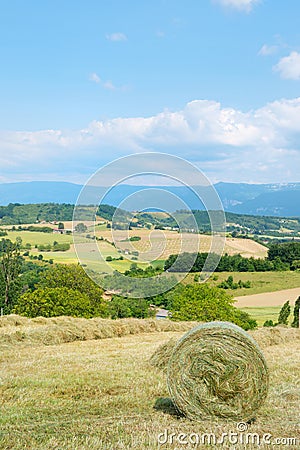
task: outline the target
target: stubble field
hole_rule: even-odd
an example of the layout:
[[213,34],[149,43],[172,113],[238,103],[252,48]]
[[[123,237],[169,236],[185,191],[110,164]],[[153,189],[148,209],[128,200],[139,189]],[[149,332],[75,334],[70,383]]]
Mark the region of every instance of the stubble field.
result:
[[[4,450],[45,450],[54,449],[77,450],[140,450],[160,448],[176,449],[207,448],[233,448],[228,445],[179,445],[177,441],[159,448],[158,439],[159,433],[196,433],[215,433],[218,438],[224,433],[235,432],[238,424],[221,419],[199,422],[193,422],[173,414],[167,403],[161,399],[168,398],[165,376],[150,366],[148,360],[158,346],[172,337],[179,338],[183,332],[153,332],[107,339],[82,341],[46,346],[28,342],[13,344],[1,343],[1,386],[0,448]],[[248,431],[262,435],[268,432],[274,438],[299,438],[298,418],[300,397],[299,384],[299,359],[300,341],[293,335],[292,340],[276,345],[269,346],[270,342],[266,341],[263,349],[270,369],[270,392],[267,400]],[[294,445],[276,445],[276,448],[298,448]],[[234,449],[257,448],[236,444]],[[258,448],[268,449],[270,445],[262,445]]]

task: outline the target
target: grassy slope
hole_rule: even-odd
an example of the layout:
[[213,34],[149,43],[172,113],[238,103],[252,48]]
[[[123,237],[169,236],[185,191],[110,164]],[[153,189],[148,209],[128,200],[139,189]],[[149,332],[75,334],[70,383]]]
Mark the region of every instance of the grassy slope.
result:
[[33,247],[35,244],[40,245],[50,244],[52,245],[54,241],[61,243],[72,243],[74,238],[70,235],[55,233],[30,232],[28,231],[9,231],[7,236],[4,237],[14,241],[15,241],[16,237],[22,237],[23,244],[30,243]]
[[[170,432],[198,433],[215,432],[219,437],[223,432],[236,431],[236,424],[221,420],[205,421],[196,423],[170,415],[169,411],[155,410],[154,406],[157,399],[168,397],[165,376],[149,366],[148,359],[159,345],[172,337],[178,338],[182,333],[169,332],[136,335],[110,339],[86,341],[50,346],[29,346],[21,343],[17,346],[2,345],[1,351],[1,383],[0,448],[18,450],[28,449],[37,450],[59,449],[72,450],[117,450],[125,449],[152,450],[157,448],[157,435],[166,429]],[[275,437],[299,437],[297,423],[300,395],[297,379],[299,374],[299,362],[295,356],[300,349],[299,340],[287,344],[268,347],[264,350],[270,369],[270,394],[249,431],[259,433],[270,433]],[[179,449],[178,443],[162,448]],[[246,448],[236,444],[235,449]],[[185,446],[179,448],[196,448]]]
[[[285,289],[288,289],[300,287],[300,271],[294,272],[228,272],[214,273],[209,280],[210,284],[215,286],[232,275],[235,283],[240,280],[245,281],[250,280],[252,285],[249,289],[244,288],[233,290],[228,290],[226,291],[236,297],[238,296],[249,295],[267,292],[273,292]],[[193,282],[194,276],[196,274],[189,274],[185,279],[187,283]],[[215,276],[218,278],[214,280]]]

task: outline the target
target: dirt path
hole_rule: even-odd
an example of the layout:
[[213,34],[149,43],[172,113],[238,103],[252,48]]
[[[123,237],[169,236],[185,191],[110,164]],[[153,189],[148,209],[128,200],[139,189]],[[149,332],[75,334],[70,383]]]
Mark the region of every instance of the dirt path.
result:
[[278,306],[283,305],[283,303],[290,299],[290,304],[294,304],[295,300],[300,296],[300,288],[294,288],[290,289],[272,292],[249,295],[239,297],[235,297],[236,302],[234,306],[241,307],[259,307]]

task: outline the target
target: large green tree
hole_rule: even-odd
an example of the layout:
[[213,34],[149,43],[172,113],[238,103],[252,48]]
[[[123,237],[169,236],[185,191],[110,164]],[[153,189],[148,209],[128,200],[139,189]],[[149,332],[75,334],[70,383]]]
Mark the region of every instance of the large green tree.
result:
[[0,242],[0,284],[1,306],[4,310],[5,313],[9,313],[20,292],[21,288],[19,277],[22,265],[22,258],[20,254],[21,241],[17,239],[17,241],[13,242],[8,239],[2,239]]
[[87,295],[94,307],[95,315],[104,317],[108,317],[108,306],[107,301],[102,298],[103,289],[90,279],[81,266],[74,264],[67,265],[63,264],[59,264],[50,268],[41,275],[40,281],[36,287],[49,288],[60,288],[64,287],[71,290],[80,292],[83,294]]
[[214,321],[229,321],[237,324],[245,329],[255,328],[257,322],[246,313],[242,312],[233,306],[234,299],[223,290],[216,287],[211,287],[207,284],[194,284],[192,285],[178,285],[169,295],[168,304],[171,311],[173,320],[201,321],[205,322]]
[[45,317],[66,316],[91,318],[98,314],[95,311],[95,304],[90,301],[89,296],[79,291],[62,287],[57,287],[55,288],[40,288],[32,292],[28,291],[19,298],[18,302],[13,311],[18,314],[30,317],[34,317],[41,316]]

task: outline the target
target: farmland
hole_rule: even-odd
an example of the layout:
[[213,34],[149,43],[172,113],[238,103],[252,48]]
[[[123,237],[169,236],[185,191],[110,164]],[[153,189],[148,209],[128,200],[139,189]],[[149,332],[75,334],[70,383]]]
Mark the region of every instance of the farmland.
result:
[[[133,252],[138,252],[138,260],[136,261],[141,268],[145,268],[149,262],[156,266],[162,267],[167,256],[180,250],[181,241],[179,233],[169,230],[152,230],[137,228],[126,231],[109,229],[103,221],[99,221],[96,225],[96,235],[99,240],[96,242],[86,238],[84,234],[76,236],[77,248],[81,257],[81,263],[96,271],[107,271],[107,264],[114,270],[122,272],[129,269],[132,263]],[[286,299],[280,295],[266,302],[264,297],[257,300],[252,295],[276,292],[286,289],[300,288],[300,271],[287,271],[285,272],[217,272],[208,281],[211,285],[216,286],[232,275],[234,282],[242,281],[243,282],[250,281],[250,288],[240,288],[226,291],[235,297],[243,298],[235,304],[257,320],[259,326],[263,325],[265,320],[277,320],[280,308]],[[8,238],[15,241],[17,237],[21,238],[24,246],[28,242],[31,246],[29,254],[33,256],[43,255],[43,259],[65,264],[76,263],[78,259],[73,243],[73,236],[69,234],[34,232],[19,230],[11,231],[12,225],[6,227],[8,231]],[[240,252],[245,256],[264,257],[267,251],[265,247],[251,240],[227,237],[225,245],[225,251],[232,255]],[[198,235],[186,232],[183,236],[186,251],[194,251],[198,244],[201,251],[208,251],[211,243],[211,237],[207,235]],[[49,251],[39,252],[38,245],[52,245],[54,241],[61,243],[70,243],[70,251]],[[193,283],[195,274],[189,274],[183,282],[187,283]],[[65,229],[72,229],[72,222],[64,222]],[[88,227],[87,233],[92,233],[93,227],[90,223],[85,223]],[[34,226],[49,226],[56,228],[53,224],[42,223]],[[293,305],[296,298],[296,294],[289,299]],[[99,261],[98,247],[104,261]],[[104,262],[107,257],[112,257],[112,262]],[[137,241],[129,239],[133,237],[138,237]],[[119,259],[122,254],[123,259]]]
[[279,314],[281,307],[281,306],[271,306],[267,307],[239,307],[241,310],[249,314],[256,320],[259,327],[263,326],[263,324],[267,321],[272,319],[273,323],[277,323]]
[[[114,260],[108,264],[115,270],[123,272],[129,269],[132,261],[128,254],[138,253],[138,263],[142,268],[147,263],[158,260],[162,266],[164,261],[169,255],[184,251],[190,252],[197,251],[206,252],[211,249],[212,236],[187,233],[180,234],[174,231],[162,230],[137,229],[125,231],[108,229],[104,223],[96,223],[95,234],[99,240],[97,244],[104,260],[110,255]],[[43,255],[44,259],[51,259],[55,262],[62,263],[72,263],[77,262],[77,257],[73,243],[73,236],[69,234],[35,232],[14,229],[10,226],[7,229],[7,237],[13,241],[18,237],[22,239],[23,245],[30,244],[32,248],[29,253],[36,256],[40,253],[36,247],[40,245],[52,245],[54,241],[61,243],[67,243],[71,244],[70,250],[62,252],[44,251]],[[226,238],[224,251],[231,255],[239,253],[246,257],[266,257],[267,248],[249,239]],[[85,261],[80,261],[95,270],[101,270],[96,254],[92,254],[92,250],[88,250],[88,245],[86,250],[83,254]],[[90,242],[83,236],[76,236],[76,243],[84,244]],[[222,249],[222,239],[216,237],[217,247]],[[87,233],[92,233],[93,226],[87,222],[88,228]],[[66,229],[71,228],[71,221],[64,224]],[[39,226],[49,226],[54,228],[53,224],[44,223]],[[134,236],[138,236],[139,241],[129,241]],[[124,259],[118,260],[121,251]],[[111,244],[115,243],[116,247]]]
[[[140,252],[147,252],[146,256],[150,262],[156,258],[165,259],[172,254],[176,254],[181,251],[194,252],[207,252],[211,249],[212,238],[208,235],[202,235],[190,233],[182,233],[182,235],[175,231],[165,230],[155,230],[137,229],[128,231],[116,230],[104,230],[96,234],[111,242],[115,242],[120,248],[124,249],[131,246],[133,250]],[[265,257],[267,254],[267,248],[260,244],[249,239],[228,238],[226,239],[224,251],[230,255],[239,253],[243,256],[248,257]],[[141,239],[136,242],[129,242],[125,240],[132,236],[137,236]],[[217,245],[222,245],[221,238],[216,237]]]
[[[96,244],[82,235],[76,237],[76,241],[81,258],[81,263],[86,264],[95,271],[107,270],[107,264],[113,269],[122,272],[129,269],[132,262],[133,252],[138,252],[138,265],[143,268],[150,262],[155,266],[163,266],[165,257],[180,250],[181,241],[180,236],[177,232],[166,230],[157,230],[137,229],[126,231],[108,229],[105,224],[99,222],[96,226],[96,235],[99,239]],[[300,271],[286,272],[219,272],[209,279],[209,283],[216,286],[226,279],[231,275],[235,281],[250,281],[251,287],[227,291],[234,296],[240,296],[264,293],[300,287]],[[55,262],[68,264],[77,262],[78,258],[73,243],[73,236],[69,234],[34,232],[19,230],[11,231],[10,225],[7,237],[13,241],[19,236],[25,246],[28,242],[31,246],[30,254],[34,256],[42,253],[43,259],[47,260],[51,259]],[[232,255],[240,253],[245,256],[264,257],[268,249],[249,239],[226,238],[225,251]],[[207,235],[198,235],[186,232],[183,236],[186,251],[193,251],[199,245],[201,251],[208,251],[211,243],[211,237]],[[48,244],[52,245],[54,241],[61,243],[70,243],[70,250],[64,251],[47,251],[41,252],[35,247]],[[110,256],[113,260],[108,263],[100,262],[97,247],[101,253],[103,260]],[[194,274],[190,274],[186,277],[185,282],[193,282]],[[71,222],[65,222],[65,228],[71,228]],[[135,241],[128,240],[134,236],[140,239]],[[89,226],[87,232],[91,232],[93,227]],[[48,226],[54,227],[53,224],[42,224]],[[119,259],[122,254],[123,259]]]
[[[197,423],[172,415],[172,410],[166,402],[168,392],[164,374],[149,366],[148,359],[160,344],[172,338],[179,338],[183,332],[153,332],[106,339],[78,341],[47,346],[27,341],[12,343],[0,341],[1,355],[1,422],[0,447],[4,450],[46,450],[51,449],[88,450],[157,449],[157,436],[166,429],[171,433],[215,433],[218,437],[222,432],[236,431],[236,423],[220,419],[208,420]],[[295,356],[300,349],[299,341],[296,337],[297,330],[285,330],[292,335],[287,342],[270,346],[267,339],[263,349],[270,371],[270,391],[266,402],[257,415],[255,423],[248,430],[262,435],[268,433],[277,438],[299,438],[297,422],[300,394],[298,381],[299,363]],[[41,339],[43,334],[42,325],[32,323],[28,328],[18,325],[19,334],[41,329],[38,333]],[[263,343],[270,330],[260,330],[259,336]],[[175,450],[179,445],[175,443],[163,447]],[[234,447],[239,450],[245,447],[239,444]],[[196,448],[188,445],[183,448]],[[286,448],[297,448],[293,445]]]
[[[228,292],[236,297],[239,296],[248,296],[252,295],[278,291],[286,289],[300,288],[300,272],[296,271],[292,272],[287,271],[285,272],[221,272],[215,273],[213,277],[209,281],[212,285],[217,286],[221,282],[225,280],[231,275],[236,283],[239,280],[251,282],[251,288],[243,288],[235,290],[228,289]],[[193,274],[189,274],[187,278],[187,282],[191,282],[193,278]]]

